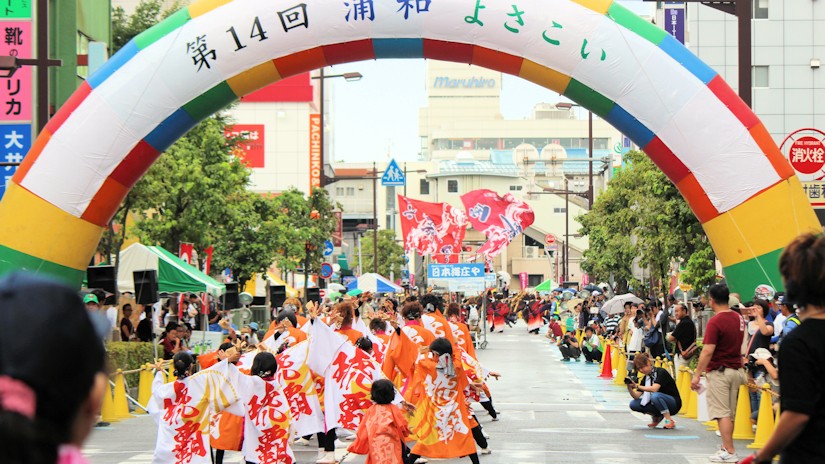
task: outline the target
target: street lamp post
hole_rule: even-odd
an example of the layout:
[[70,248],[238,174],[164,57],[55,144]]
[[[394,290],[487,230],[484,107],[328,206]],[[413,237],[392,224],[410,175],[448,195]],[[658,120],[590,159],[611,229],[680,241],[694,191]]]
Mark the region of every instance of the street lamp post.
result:
[[311,77],[320,81],[320,124],[321,128],[320,135],[320,167],[321,171],[320,180],[320,187],[324,188],[326,184],[325,171],[325,84],[325,80],[335,78],[343,78],[348,82],[358,81],[364,76],[358,72],[352,72],[330,75],[325,75],[325,67],[319,68],[319,75]]
[[[589,160],[588,162],[589,166],[588,173],[588,204],[590,209],[592,209],[595,194],[594,187],[594,178],[593,165],[594,151],[593,144],[594,146],[593,129],[593,115],[592,111],[588,110],[588,156]],[[561,102],[556,104],[557,108],[571,109],[573,107],[582,107],[579,104],[566,102]]]

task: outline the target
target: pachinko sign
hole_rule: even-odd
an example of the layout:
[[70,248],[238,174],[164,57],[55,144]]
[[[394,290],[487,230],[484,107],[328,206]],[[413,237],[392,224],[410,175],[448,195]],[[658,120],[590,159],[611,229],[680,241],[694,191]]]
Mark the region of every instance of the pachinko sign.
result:
[[825,132],[811,128],[797,130],[790,134],[783,142],[780,148],[789,161],[802,183],[803,188],[812,206],[819,207],[825,207]]

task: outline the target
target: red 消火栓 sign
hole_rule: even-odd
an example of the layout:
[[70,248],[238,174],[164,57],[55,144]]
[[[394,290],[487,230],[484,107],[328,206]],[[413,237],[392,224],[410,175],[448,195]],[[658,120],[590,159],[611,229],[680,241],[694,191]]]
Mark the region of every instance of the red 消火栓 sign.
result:
[[323,173],[322,159],[321,120],[320,114],[310,114],[309,135],[309,164],[310,192],[312,188],[321,187],[321,177]]
[[812,174],[821,170],[825,164],[825,144],[820,140],[812,136],[805,136],[797,139],[792,143],[789,152],[789,160],[794,169],[798,172],[805,174]]

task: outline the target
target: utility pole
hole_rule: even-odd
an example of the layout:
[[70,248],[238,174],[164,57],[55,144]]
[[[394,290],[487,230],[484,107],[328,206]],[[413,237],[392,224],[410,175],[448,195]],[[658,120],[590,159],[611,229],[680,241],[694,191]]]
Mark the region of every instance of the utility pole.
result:
[[373,272],[377,274],[378,272],[378,255],[377,251],[378,249],[377,244],[378,240],[377,219],[377,178],[378,180],[376,163],[373,161],[373,173],[372,177],[373,181],[373,248]]
[[594,185],[593,160],[594,156],[593,121],[593,115],[592,111],[588,111],[588,145],[589,169],[588,173],[589,180],[588,195],[589,209],[592,209],[594,201],[594,194],[595,196]]

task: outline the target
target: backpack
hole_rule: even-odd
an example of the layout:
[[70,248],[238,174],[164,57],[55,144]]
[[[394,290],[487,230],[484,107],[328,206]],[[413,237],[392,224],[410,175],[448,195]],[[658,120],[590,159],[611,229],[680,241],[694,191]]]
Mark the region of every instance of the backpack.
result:
[[653,325],[650,329],[645,332],[644,337],[644,342],[645,346],[650,347],[657,346],[660,342],[660,334],[657,326]]

